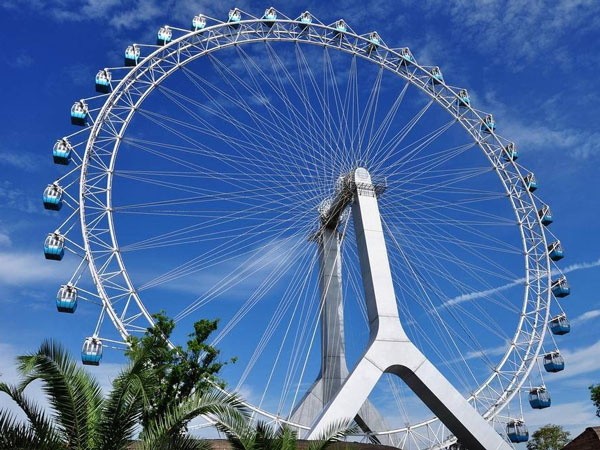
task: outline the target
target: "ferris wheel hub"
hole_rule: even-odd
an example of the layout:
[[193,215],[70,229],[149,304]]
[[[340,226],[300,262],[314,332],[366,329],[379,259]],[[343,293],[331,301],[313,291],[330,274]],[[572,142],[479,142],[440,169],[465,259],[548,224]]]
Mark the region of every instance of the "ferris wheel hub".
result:
[[385,188],[385,183],[377,184],[373,184],[372,178],[370,173],[365,167],[358,167],[349,172],[338,177],[335,187],[335,191],[333,195],[323,200],[317,208],[319,212],[321,225],[320,230],[327,228],[337,228],[346,211],[347,206],[350,204],[357,190],[366,190],[372,193],[372,195],[379,195]]

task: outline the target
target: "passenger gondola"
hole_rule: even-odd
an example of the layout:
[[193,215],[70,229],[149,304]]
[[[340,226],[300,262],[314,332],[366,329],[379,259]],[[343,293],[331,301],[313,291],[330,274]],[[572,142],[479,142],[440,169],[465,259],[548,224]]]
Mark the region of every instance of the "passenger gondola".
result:
[[530,390],[528,398],[530,405],[533,409],[542,409],[547,408],[551,406],[551,399],[549,394],[545,387],[535,387]]
[[101,360],[102,356],[102,341],[96,337],[89,337],[86,338],[82,347],[81,354],[82,363],[85,365],[91,365],[98,366]]
[[62,285],[57,294],[56,302],[57,310],[60,312],[70,313],[74,313],[77,307],[78,295],[77,290],[72,284]]
[[46,259],[55,260],[62,260],[64,253],[64,247],[65,241],[64,237],[57,230],[56,232],[48,234],[44,242],[44,254]]
[[564,370],[565,364],[564,359],[558,350],[548,353],[543,356],[543,362],[544,368],[547,372],[554,373]]
[[57,183],[53,183],[46,187],[43,193],[43,204],[45,209],[50,210],[58,211],[61,209],[63,201],[63,190]]
[[518,420],[512,420],[508,422],[506,430],[509,440],[513,443],[518,443],[527,442],[529,439],[529,434],[528,429],[522,420],[516,419]]

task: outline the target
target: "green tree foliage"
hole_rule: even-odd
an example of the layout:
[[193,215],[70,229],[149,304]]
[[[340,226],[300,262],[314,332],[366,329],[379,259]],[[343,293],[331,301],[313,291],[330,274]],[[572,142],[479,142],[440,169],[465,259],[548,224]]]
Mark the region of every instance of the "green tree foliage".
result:
[[570,440],[570,433],[564,430],[561,426],[557,425],[548,424],[535,431],[527,444],[527,450],[561,450]]
[[187,345],[185,349],[181,346],[174,347],[170,346],[169,341],[175,326],[174,321],[166,316],[163,311],[153,315],[155,326],[148,329],[142,337],[129,337],[130,348],[126,353],[132,362],[143,361],[146,367],[153,371],[156,381],[148,395],[149,406],[144,410],[142,420],[144,426],[148,426],[151,421],[163,416],[168,410],[180,404],[196,392],[205,392],[215,385],[224,386],[224,382],[218,377],[218,373],[225,363],[218,361],[219,351],[205,342],[217,328],[218,321],[203,320],[197,321],[194,325],[194,332],[188,335]]
[[591,395],[591,399],[593,403],[596,408],[596,414],[599,418],[600,416],[600,383],[596,385],[589,386],[590,393]]
[[[133,361],[114,381],[111,392],[104,398],[98,383],[93,377],[76,363],[63,347],[53,341],[45,341],[36,353],[25,355],[18,358],[18,370],[22,379],[18,385],[0,384],[0,392],[9,396],[24,413],[26,421],[20,421],[7,410],[0,409],[0,449],[37,450],[125,450],[137,434],[143,413],[150,405],[150,395],[157,390],[157,378],[153,370],[141,359]],[[176,405],[169,405],[161,416],[153,416],[139,434],[141,450],[189,449],[202,450],[208,449],[208,444],[178,432],[194,417],[208,414],[228,422],[238,422],[246,420],[248,414],[236,398],[215,390],[206,390],[181,399]],[[43,390],[50,406],[50,414],[27,398],[25,390],[35,380],[41,381]]]

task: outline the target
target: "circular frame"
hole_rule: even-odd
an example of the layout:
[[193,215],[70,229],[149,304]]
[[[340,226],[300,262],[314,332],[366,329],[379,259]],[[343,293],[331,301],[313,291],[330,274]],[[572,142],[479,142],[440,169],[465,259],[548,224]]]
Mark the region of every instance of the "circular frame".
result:
[[[458,103],[458,88],[451,87],[442,80],[432,83],[431,68],[403,58],[399,50],[387,47],[382,40],[374,51],[368,35],[359,35],[349,29],[341,34],[333,26],[314,21],[309,24],[287,18],[270,19],[268,26],[261,18],[245,15],[234,27],[229,23],[211,19],[214,23],[201,30],[191,32],[171,28],[185,33],[142,59],[119,83],[110,94],[94,120],[87,141],[81,167],[79,209],[84,247],[89,268],[103,306],[102,315],[107,313],[123,340],[131,333],[142,332],[154,322],[140,298],[126,270],[115,234],[112,206],[112,186],[114,169],[120,143],[135,112],[155,87],[177,70],[201,56],[232,46],[271,41],[311,44],[339,50],[367,60],[399,76],[433,99],[459,122],[483,152],[496,171],[514,210],[522,239],[525,267],[523,304],[517,329],[506,353],[492,373],[480,387],[468,397],[468,401],[490,422],[519,391],[534,366],[542,345],[550,313],[551,293],[551,265],[544,228],[538,215],[534,196],[525,187],[521,168],[512,159],[504,157],[508,141],[491,130],[488,134],[482,130],[485,113]],[[433,418],[415,425],[374,433],[380,435],[402,433],[422,427],[433,429],[439,419]],[[254,411],[265,417],[303,429],[308,428],[249,405]]]

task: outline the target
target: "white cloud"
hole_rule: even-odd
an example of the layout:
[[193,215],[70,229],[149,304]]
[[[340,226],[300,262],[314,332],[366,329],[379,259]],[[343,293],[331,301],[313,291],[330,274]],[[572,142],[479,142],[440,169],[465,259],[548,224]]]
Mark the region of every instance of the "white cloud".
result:
[[12,242],[9,235],[5,232],[0,230],[0,247],[4,246],[7,247],[13,244],[12,243]]
[[481,298],[484,298],[502,291],[506,290],[524,283],[526,279],[522,278],[498,287],[466,294],[462,294],[444,302],[440,307],[448,307],[457,304]]
[[[524,283],[526,279],[522,278],[513,281],[504,285],[482,291],[478,291],[466,294],[462,294],[451,299],[443,303],[440,307],[447,307],[464,302],[486,297]],[[565,274],[575,271],[593,268],[600,267],[600,259],[592,262],[577,263],[572,264],[564,268],[562,271],[552,270],[552,275]]]
[[562,270],[562,273],[567,273],[579,270],[586,269],[594,268],[600,266],[600,259],[597,260],[592,262],[584,263],[576,263],[569,265]]
[[448,10],[455,27],[459,27],[461,38],[476,46],[488,56],[497,55],[498,61],[507,66],[507,60],[510,60],[510,66],[516,70],[520,68],[523,59],[532,60],[553,56],[562,39],[572,30],[591,30],[598,25],[598,14],[600,3],[594,0],[558,0],[554,2],[506,2],[502,0],[489,0],[478,2],[467,0],[457,0],[451,3],[439,0],[432,0],[423,4],[432,14],[445,15]]
[[541,410],[526,411],[525,416],[525,421],[531,433],[540,427],[546,424],[559,424],[572,434],[572,439],[579,434],[587,427],[597,425],[599,420],[595,415],[595,409],[590,401],[582,401],[580,402],[574,402],[557,404],[553,404],[552,407]]
[[[517,146],[523,149],[530,149],[551,152],[558,152],[572,158],[585,159],[600,154],[600,131],[579,129],[565,125],[561,117],[541,122],[539,120],[523,121],[514,119],[514,109],[497,99],[495,91],[489,91],[481,98],[477,98],[477,93],[472,93],[474,103],[478,104],[483,110],[493,113],[498,121],[500,133],[516,143]],[[535,113],[536,117],[540,115],[539,107]]]
[[14,58],[7,59],[6,61],[9,66],[17,69],[30,67],[33,63],[33,59],[25,53],[21,53]]
[[74,258],[68,258],[72,262],[64,261],[58,262],[45,260],[40,244],[40,253],[24,252],[0,252],[0,284],[7,286],[22,286],[28,284],[46,281],[55,281],[62,282],[66,277],[65,272],[69,275],[74,268]]
[[565,350],[561,351],[565,359],[565,370],[556,374],[555,377],[557,380],[561,380],[579,375],[597,371],[600,371],[600,359],[598,356],[600,353],[600,340],[586,347],[583,347],[572,350]]
[[475,351],[468,351],[464,357],[465,361],[466,360],[474,359],[484,357],[486,357],[503,355],[507,352],[509,345],[508,341],[505,344],[498,346]]
[[586,159],[592,156],[600,153],[600,133],[562,127],[552,128],[542,124],[520,122],[509,119],[505,119],[502,124],[508,136],[522,148],[527,148],[542,149],[548,151],[567,151],[563,154],[572,157]]
[[0,165],[12,166],[25,171],[34,171],[44,164],[44,159],[39,155],[33,153],[20,151],[16,153],[15,152],[1,151],[0,154]]
[[600,316],[600,310],[596,309],[598,310],[591,310],[584,313],[577,317],[572,320],[571,321],[572,324],[580,323],[596,318]]
[[14,187],[14,185],[8,181],[0,181],[0,204],[2,204],[4,208],[9,208],[28,213],[38,213],[44,210],[41,204],[41,192],[40,195],[40,203],[35,203],[26,193],[19,189]]
[[123,12],[112,10],[109,24],[113,27],[119,29],[127,29],[138,28],[142,23],[146,23],[151,21],[162,15],[164,11],[158,1],[137,1],[132,8]]

